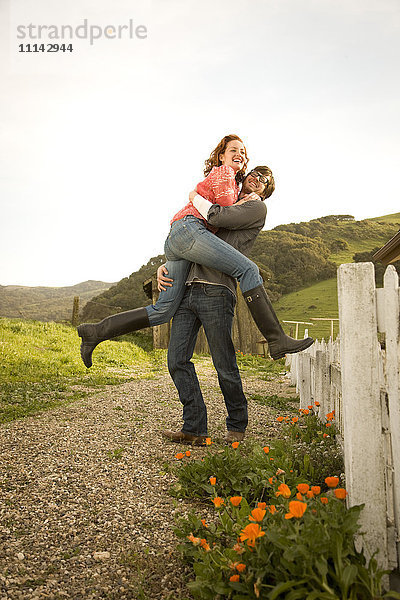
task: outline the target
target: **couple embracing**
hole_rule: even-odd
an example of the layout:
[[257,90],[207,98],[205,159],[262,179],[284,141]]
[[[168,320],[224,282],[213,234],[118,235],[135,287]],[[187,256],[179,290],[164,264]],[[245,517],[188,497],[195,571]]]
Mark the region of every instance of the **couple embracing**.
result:
[[167,261],[157,272],[159,298],[155,304],[110,316],[95,324],[83,324],[78,327],[78,334],[82,338],[81,355],[86,367],[92,366],[92,352],[100,342],[147,327],[163,324],[173,318],[168,353],[168,366],[183,406],[183,425],[181,431],[163,431],[164,436],[173,441],[203,445],[207,434],[207,412],[193,364],[191,360],[200,326],[203,325],[227,410],[225,442],[242,441],[247,425],[247,402],[244,395],[231,334],[236,296],[236,279],[257,327],[268,342],[270,355],[275,360],[308,348],[313,342],[312,338],[297,340],[285,335],[264,288],[258,267],[247,256],[264,224],[266,216],[265,199],[271,196],[275,188],[273,174],[267,166],[257,166],[246,175],[248,161],[247,150],[238,135],[227,135],[220,142],[205,162],[204,178],[190,194],[188,204],[172,218],[170,232],[165,243],[164,250]]

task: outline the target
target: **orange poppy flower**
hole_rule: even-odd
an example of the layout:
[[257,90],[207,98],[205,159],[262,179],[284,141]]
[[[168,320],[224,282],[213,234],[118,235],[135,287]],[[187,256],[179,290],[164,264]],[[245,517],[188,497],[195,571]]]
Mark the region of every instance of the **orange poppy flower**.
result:
[[328,487],[333,488],[337,487],[337,486],[339,482],[339,478],[335,476],[331,477],[329,477],[325,478],[325,483],[326,483]]
[[230,579],[231,582],[239,582],[240,578],[239,574],[235,574],[231,576]]
[[323,504],[327,504],[328,502],[328,498],[326,497],[321,497],[320,499]]
[[242,563],[240,563],[236,565],[236,569],[241,573],[242,572],[246,569],[246,565]]
[[334,495],[335,493],[336,498],[341,499],[345,499],[348,494],[346,490],[343,488],[338,488],[334,490]]
[[314,407],[312,405],[308,405],[308,409],[310,410]]
[[214,486],[216,483],[216,477],[212,476],[209,479],[211,485]]
[[297,485],[297,489],[300,493],[305,494],[310,488],[311,487],[307,484],[305,483],[301,483]]
[[296,493],[296,498],[300,501],[304,500],[303,499],[303,495],[299,492]]
[[189,450],[188,449],[185,453],[187,457],[190,457],[191,455],[191,451]]
[[294,424],[298,422],[299,418],[297,417],[293,417],[292,419],[292,423]]
[[251,511],[251,516],[249,516],[249,520],[253,521],[260,522],[262,521],[267,511],[259,508],[256,508]]
[[233,546],[233,550],[239,554],[241,554],[246,550],[238,543],[237,543]]
[[264,502],[258,502],[257,504],[257,508],[261,509],[262,510],[266,509],[266,503]]
[[312,498],[314,497],[314,494],[312,490],[308,490],[306,493],[307,498],[311,499]]
[[289,519],[294,517],[297,518],[301,518],[304,514],[307,508],[307,504],[305,503],[294,500],[289,503],[289,511],[290,512],[285,515],[285,519]]
[[269,479],[268,477],[268,482],[272,485],[276,479],[275,477],[270,477]]
[[315,406],[319,407],[320,405],[320,403],[316,401],[315,404]]
[[238,507],[242,500],[242,497],[240,496],[232,496],[234,497],[230,497],[230,502],[231,502],[233,506]]
[[269,505],[268,507],[268,511],[272,514],[274,514],[278,511],[277,510],[275,505]]
[[179,460],[184,458],[184,454],[181,452],[179,452],[174,456]]
[[212,498],[211,500],[214,504],[215,507],[218,508],[222,506],[224,504],[224,500],[220,497],[214,497],[216,498]]
[[265,532],[261,528],[259,524],[254,523],[250,523],[241,530],[240,541],[247,541],[248,546],[252,546],[254,547],[256,539],[261,537],[265,535]]
[[321,489],[320,486],[311,486],[311,491],[312,491],[314,495],[318,495],[321,493]]
[[334,419],[334,411],[331,412],[326,414],[326,418],[329,422],[330,421]]
[[236,441],[232,443],[232,446],[235,450],[236,449],[239,447],[239,443],[240,442]]
[[207,446],[212,445],[212,441],[210,437],[207,437],[205,441]]
[[333,423],[329,422],[327,424],[326,422],[326,427],[330,427],[333,425],[331,424]]
[[278,422],[282,422],[284,419],[284,417],[282,416],[278,416],[277,419]]
[[210,551],[211,549],[206,539],[202,538],[200,541],[200,544],[203,549],[207,551]]
[[199,545],[201,542],[200,538],[194,537],[192,533],[191,534],[187,536],[187,540],[188,539],[195,545]]
[[266,447],[263,447],[263,451],[267,454],[269,453],[270,449],[268,446],[264,446]]
[[284,483],[283,483],[279,485],[278,490],[276,493],[276,497],[280,496],[281,494],[284,498],[288,498],[291,496],[291,492],[289,487]]
[[329,437],[330,436],[326,433],[324,433],[323,436],[325,438]]
[[285,471],[284,470],[279,468],[276,472],[276,476],[278,476],[282,474],[285,474]]
[[303,412],[304,415],[308,415],[309,414],[309,410],[308,409],[304,409]]
[[207,526],[205,519],[201,519],[202,525],[207,528],[208,528],[208,524]]

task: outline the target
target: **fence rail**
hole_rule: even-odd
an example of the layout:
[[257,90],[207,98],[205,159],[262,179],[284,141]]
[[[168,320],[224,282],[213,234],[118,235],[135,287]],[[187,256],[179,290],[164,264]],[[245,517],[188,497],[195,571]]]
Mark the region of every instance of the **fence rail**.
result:
[[368,555],[379,549],[377,560],[383,568],[394,569],[400,567],[400,332],[400,305],[399,278],[392,264],[386,268],[383,288],[376,289],[373,263],[342,264],[338,269],[339,337],[334,341],[317,341],[309,350],[287,357],[291,368],[291,382],[297,386],[302,409],[317,400],[320,404],[321,417],[334,410],[344,456],[348,505],[366,504],[361,516],[363,538],[359,540]]

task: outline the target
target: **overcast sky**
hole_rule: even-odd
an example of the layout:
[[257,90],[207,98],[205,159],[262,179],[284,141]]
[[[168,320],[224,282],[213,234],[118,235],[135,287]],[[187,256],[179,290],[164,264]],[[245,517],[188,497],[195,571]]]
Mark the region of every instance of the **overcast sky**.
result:
[[[153,256],[162,253],[171,217],[186,203],[189,191],[201,180],[204,161],[223,135],[237,132],[245,142],[252,166],[267,163],[275,174],[277,190],[268,202],[267,230],[279,224],[310,219],[329,214],[353,214],[358,220],[400,211],[400,0],[113,0],[0,0],[1,85],[0,90],[0,285],[70,285],[90,279],[117,281],[133,272]],[[18,52],[20,44],[48,43],[73,44],[73,52]],[[85,35],[85,19],[87,31],[103,32],[100,39],[54,39],[63,24]],[[121,28],[121,39],[110,37],[123,24],[140,32],[140,38]],[[28,25],[35,37],[41,24],[42,39],[28,39]],[[107,26],[110,39],[103,34]]]

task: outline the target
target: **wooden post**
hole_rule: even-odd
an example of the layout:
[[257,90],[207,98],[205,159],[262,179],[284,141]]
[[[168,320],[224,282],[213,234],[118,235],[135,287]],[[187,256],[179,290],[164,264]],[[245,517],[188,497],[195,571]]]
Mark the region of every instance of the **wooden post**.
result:
[[[399,321],[400,313],[399,290],[399,279],[394,265],[388,265],[384,277],[384,326],[386,346],[386,355],[385,374],[387,394],[388,394],[390,433],[392,453],[394,509],[395,526],[398,538],[400,534],[400,395],[399,391],[400,379],[399,363],[400,355],[400,342]],[[397,547],[398,562],[400,565],[400,545],[398,542]]]
[[341,372],[343,411],[343,432],[346,484],[349,505],[366,504],[360,518],[361,530],[366,533],[362,541],[367,557],[379,549],[377,560],[381,568],[388,568],[386,509],[382,423],[380,397],[379,366],[374,269],[373,263],[341,264],[338,270],[338,288],[341,354]]
[[79,321],[79,296],[75,296],[73,300],[73,307],[71,321],[72,326],[76,327],[78,325]]

